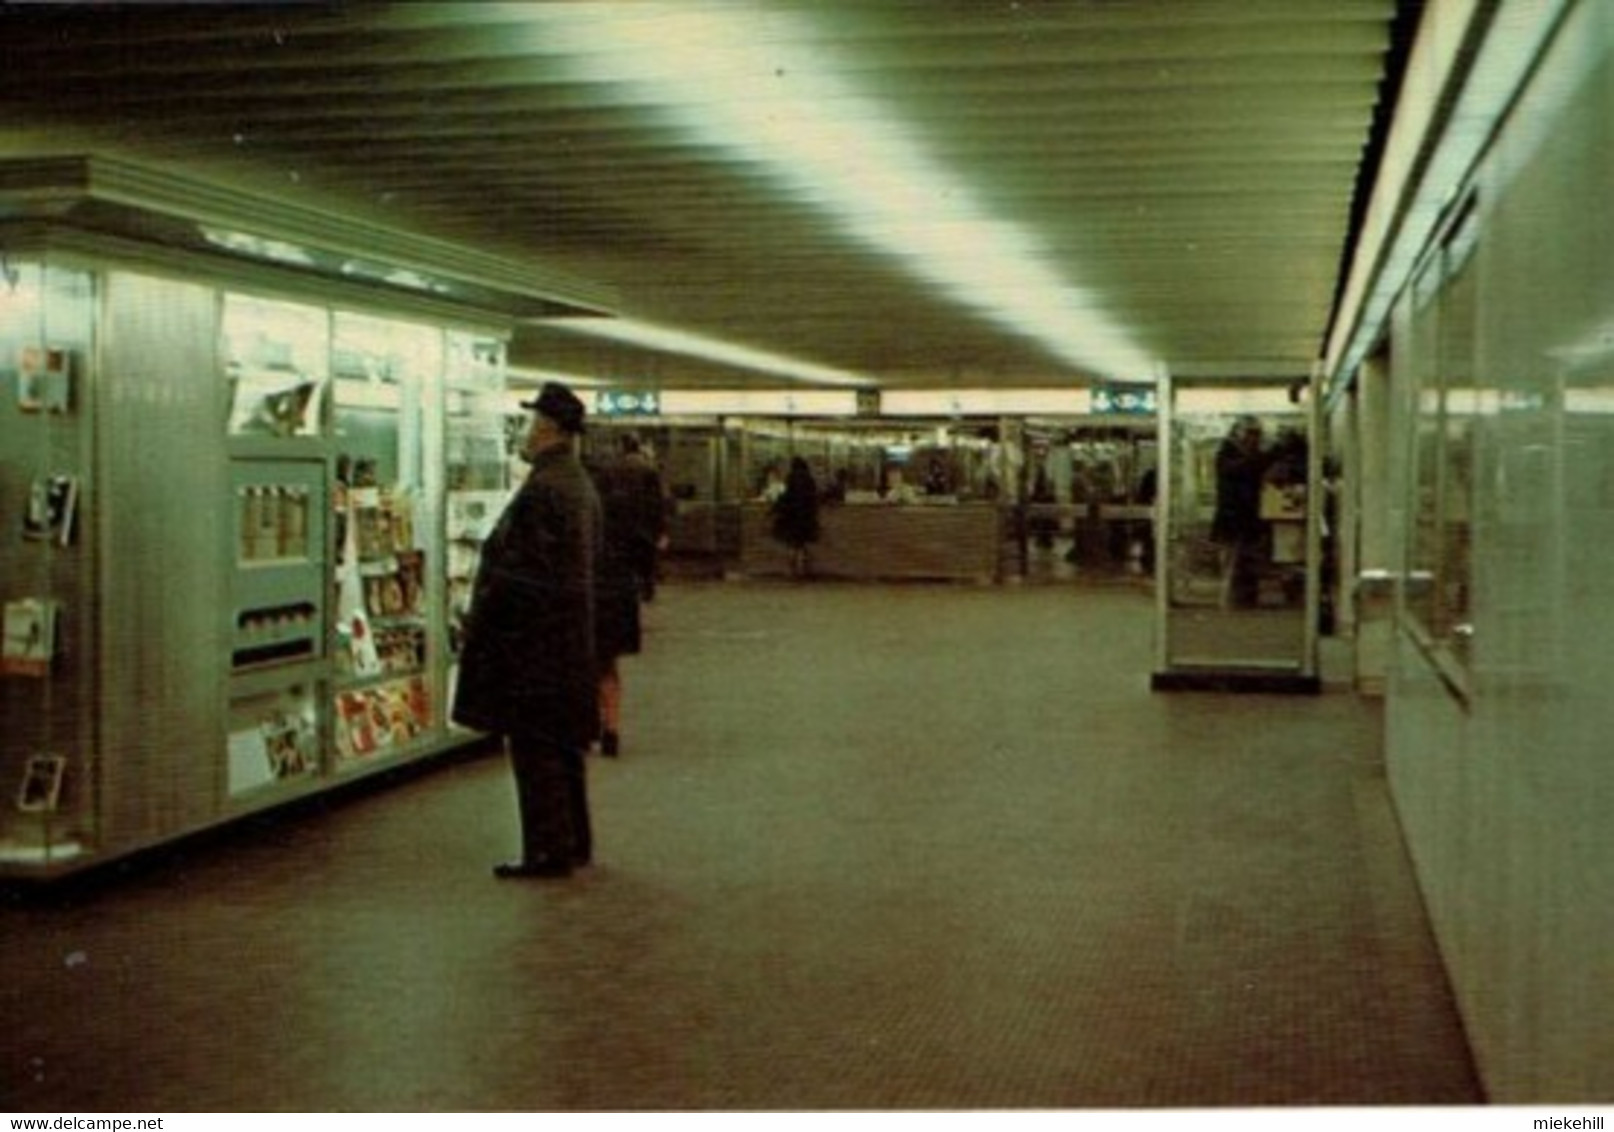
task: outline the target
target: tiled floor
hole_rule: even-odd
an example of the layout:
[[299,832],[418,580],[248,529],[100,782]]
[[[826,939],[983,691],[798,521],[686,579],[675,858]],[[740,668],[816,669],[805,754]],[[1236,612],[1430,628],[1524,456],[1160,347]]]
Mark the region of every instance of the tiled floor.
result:
[[649,610],[648,651],[629,665],[625,757],[590,761],[600,864],[568,882],[494,882],[487,869],[516,844],[507,770],[497,758],[464,763],[324,813],[257,828],[63,904],[0,909],[0,1107],[19,1110],[880,1109],[1476,1103],[1477,1085],[1385,797],[1372,707],[1343,692],[1312,698],[1149,693],[1151,598],[1128,588],[673,584]]

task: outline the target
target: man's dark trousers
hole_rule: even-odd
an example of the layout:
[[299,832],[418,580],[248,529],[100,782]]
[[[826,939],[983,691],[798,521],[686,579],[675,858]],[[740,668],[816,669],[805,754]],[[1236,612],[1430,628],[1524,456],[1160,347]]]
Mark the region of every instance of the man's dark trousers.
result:
[[587,801],[584,753],[580,747],[543,732],[512,733],[508,740],[522,826],[523,864],[562,863],[586,863],[592,856],[592,838]]

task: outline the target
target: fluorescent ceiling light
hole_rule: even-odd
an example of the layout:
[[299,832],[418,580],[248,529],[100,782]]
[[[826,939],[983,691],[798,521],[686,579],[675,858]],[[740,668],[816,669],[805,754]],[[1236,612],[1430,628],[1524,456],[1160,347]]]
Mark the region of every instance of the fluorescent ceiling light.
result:
[[509,366],[507,370],[507,378],[510,385],[519,386],[524,389],[537,388],[550,381],[558,382],[568,386],[589,388],[612,384],[604,379],[554,370]]
[[694,356],[733,366],[825,385],[870,386],[874,381],[855,373],[721,340],[707,336],[638,320],[589,317],[542,320],[543,327],[554,327],[679,354]]
[[853,416],[857,411],[856,394],[849,390],[815,390],[795,391],[730,389],[726,390],[668,390],[661,396],[662,415],[677,416],[810,416],[814,417]]
[[1155,373],[1155,363],[1103,309],[1098,298],[1050,264],[1051,254],[1032,232],[995,214],[956,173],[937,163],[880,101],[853,88],[832,55],[811,45],[831,39],[833,28],[816,28],[796,14],[740,5],[598,2],[531,7],[537,49],[554,52],[585,81],[623,83],[664,114],[669,126],[710,147],[732,150],[762,167],[797,199],[829,212],[854,239],[896,260],[952,300],[1011,331],[1039,342],[1064,362],[1093,375],[1133,379]]
[[1091,412],[1091,395],[1088,389],[983,389],[920,390],[887,390],[881,394],[881,413],[887,416],[950,416],[1041,415],[1079,415]]
[[1174,412],[1179,416],[1250,413],[1280,415],[1292,415],[1304,411],[1290,400],[1287,387],[1207,387],[1184,385],[1174,391]]

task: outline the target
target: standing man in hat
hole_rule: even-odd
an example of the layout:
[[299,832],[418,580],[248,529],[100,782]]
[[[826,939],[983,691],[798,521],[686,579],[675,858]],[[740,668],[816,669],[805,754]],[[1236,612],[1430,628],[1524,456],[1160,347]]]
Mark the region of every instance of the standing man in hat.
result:
[[595,643],[594,573],[601,550],[602,528],[599,499],[578,457],[576,439],[583,429],[584,405],[564,384],[545,383],[538,398],[521,406],[535,411],[521,453],[532,468],[483,547],[466,626],[452,718],[461,725],[505,736],[516,784],[522,831],[522,859],[493,869],[499,878],[563,877],[591,859],[592,843],[583,756],[599,729]]

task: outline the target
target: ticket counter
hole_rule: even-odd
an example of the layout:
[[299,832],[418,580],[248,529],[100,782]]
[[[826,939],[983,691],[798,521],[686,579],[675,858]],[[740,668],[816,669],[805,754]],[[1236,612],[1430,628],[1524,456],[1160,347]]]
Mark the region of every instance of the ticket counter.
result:
[[[1000,509],[992,503],[919,502],[906,504],[854,503],[827,505],[819,509],[821,536],[812,549],[812,571],[818,577],[860,580],[943,580],[991,583],[999,579]],[[741,504],[740,545],[736,572],[743,576],[782,576],[790,574],[788,549],[772,536],[769,507],[762,503]]]

